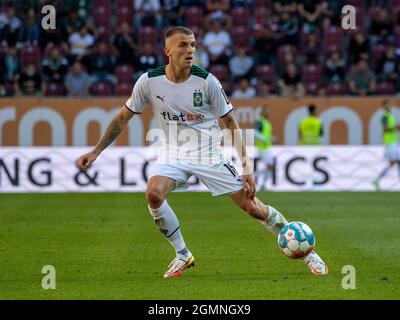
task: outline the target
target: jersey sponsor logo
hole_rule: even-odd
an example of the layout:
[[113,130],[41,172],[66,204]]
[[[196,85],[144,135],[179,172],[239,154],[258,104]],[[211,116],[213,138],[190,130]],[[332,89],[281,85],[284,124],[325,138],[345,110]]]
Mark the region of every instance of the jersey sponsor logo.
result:
[[182,112],[178,115],[172,114],[172,115],[168,112],[164,111],[164,112],[159,113],[163,116],[164,120],[177,121],[183,121],[181,122],[190,121],[199,121],[203,119],[205,115],[201,114],[183,114]]
[[166,96],[165,95],[162,97],[161,98],[158,94],[156,97],[158,99],[159,99],[164,103],[165,103],[164,100]]
[[202,92],[199,90],[195,90],[195,92],[193,94],[193,103],[194,107],[202,107],[203,105],[203,99]]

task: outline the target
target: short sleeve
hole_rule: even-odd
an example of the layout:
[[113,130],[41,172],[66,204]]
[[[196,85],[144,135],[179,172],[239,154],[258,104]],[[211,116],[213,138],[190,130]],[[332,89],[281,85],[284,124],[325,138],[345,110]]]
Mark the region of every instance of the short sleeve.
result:
[[147,76],[148,78],[147,73],[143,73],[140,77],[135,84],[131,95],[125,104],[125,106],[129,109],[134,113],[140,114],[149,103],[147,97],[148,97]]
[[233,106],[228,99],[223,89],[221,84],[216,77],[209,73],[208,82],[208,87],[209,103],[211,112],[217,117],[223,117],[229,113],[233,110]]

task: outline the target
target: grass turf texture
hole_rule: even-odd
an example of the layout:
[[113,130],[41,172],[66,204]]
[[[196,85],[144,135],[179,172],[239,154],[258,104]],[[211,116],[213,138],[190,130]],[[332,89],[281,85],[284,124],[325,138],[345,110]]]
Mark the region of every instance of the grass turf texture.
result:
[[[0,194],[0,299],[399,299],[400,275],[400,214],[400,198],[398,193],[258,193],[259,198],[281,210],[289,221],[302,220],[313,228],[316,238],[316,249],[329,265],[330,275],[323,277],[313,276],[301,261],[288,259],[277,249],[277,240],[258,223],[236,207],[228,197],[212,198],[208,193],[171,193],[169,201],[179,217],[186,242],[196,259],[196,267],[186,271],[182,277],[166,281],[161,277],[174,255],[173,250],[159,233],[147,210],[144,193],[132,194]],[[43,265],[52,265],[56,268],[57,290],[43,290],[41,286]],[[342,289],[342,268],[345,264],[356,267],[356,290]]]

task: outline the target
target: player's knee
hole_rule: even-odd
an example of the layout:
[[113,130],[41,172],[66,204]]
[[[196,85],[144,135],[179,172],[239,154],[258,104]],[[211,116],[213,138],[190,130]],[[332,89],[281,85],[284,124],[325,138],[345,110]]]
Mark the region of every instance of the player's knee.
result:
[[152,188],[151,188],[146,191],[146,198],[150,206],[154,208],[158,208],[161,206],[165,199],[164,198],[159,190]]

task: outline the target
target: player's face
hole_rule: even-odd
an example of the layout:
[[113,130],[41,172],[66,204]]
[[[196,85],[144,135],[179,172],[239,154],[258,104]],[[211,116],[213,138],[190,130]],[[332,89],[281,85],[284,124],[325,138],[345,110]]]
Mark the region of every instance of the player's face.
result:
[[170,62],[178,66],[183,68],[192,66],[196,47],[195,39],[194,35],[188,35],[179,33],[174,35],[167,39],[166,47],[165,52],[169,58]]

